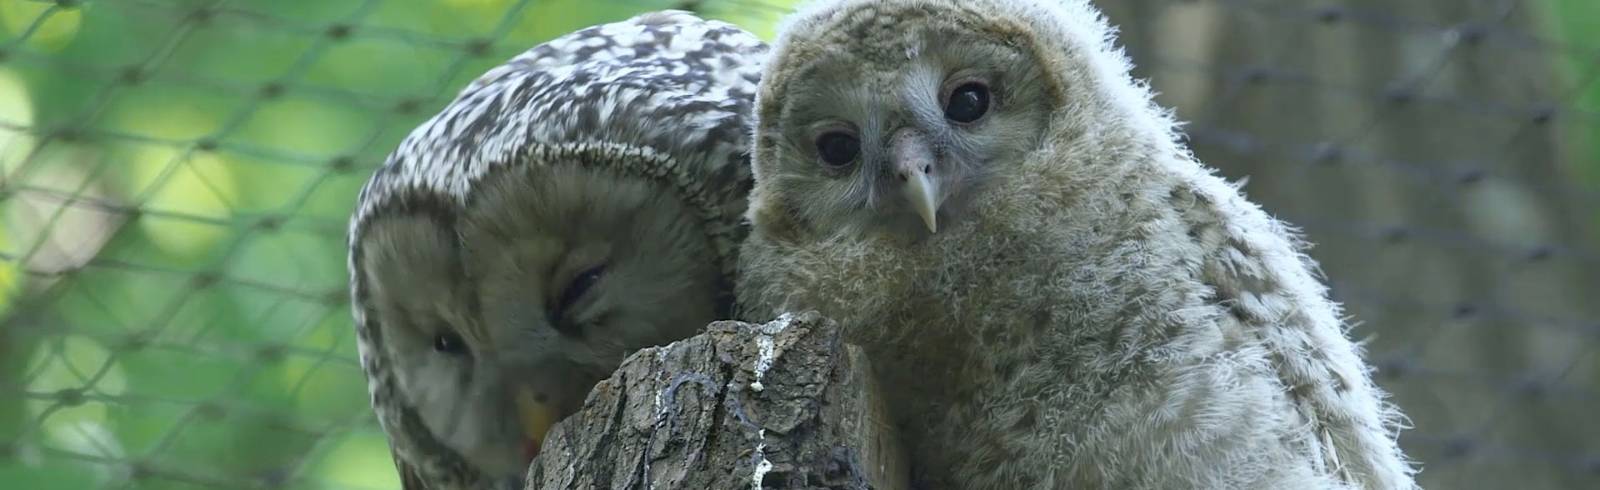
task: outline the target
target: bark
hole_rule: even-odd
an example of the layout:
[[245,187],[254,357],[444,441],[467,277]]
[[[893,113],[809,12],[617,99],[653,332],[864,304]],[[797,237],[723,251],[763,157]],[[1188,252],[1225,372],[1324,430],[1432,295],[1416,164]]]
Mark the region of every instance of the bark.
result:
[[904,459],[870,375],[870,365],[859,349],[842,343],[838,325],[812,312],[757,325],[728,321],[711,324],[703,335],[637,353],[591,392],[582,411],[556,425],[530,469],[527,489],[606,488],[729,489],[740,488],[907,489]]
[[1370,340],[1367,351],[1384,386],[1416,426],[1401,436],[1402,446],[1424,465],[1419,480],[1427,488],[1595,488],[1600,482],[1589,448],[1600,433],[1589,412],[1600,381],[1600,357],[1593,354],[1600,317],[1600,260],[1594,244],[1600,193],[1578,179],[1580,165],[1596,165],[1570,136],[1593,128],[1592,116],[1569,107],[1576,86],[1558,70],[1566,56],[1582,56],[1540,39],[1538,2],[1490,0],[1282,0],[1100,0],[1138,68],[1137,76],[1151,79],[1163,105],[1176,108],[1199,158],[1233,180],[1249,177],[1245,192],[1269,212],[1301,227],[1355,327],[1351,335]]

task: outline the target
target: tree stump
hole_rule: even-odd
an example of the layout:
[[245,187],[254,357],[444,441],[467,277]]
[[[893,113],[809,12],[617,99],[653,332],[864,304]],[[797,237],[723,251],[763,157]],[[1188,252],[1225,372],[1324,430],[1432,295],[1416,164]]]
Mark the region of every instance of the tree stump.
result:
[[728,321],[712,323],[703,334],[662,347],[645,349],[629,357],[612,376],[590,392],[582,410],[554,427],[528,472],[527,489],[603,488],[607,489],[648,488],[727,489],[744,488],[907,489],[907,471],[892,425],[874,385],[869,362],[858,348],[843,343],[838,325],[814,312],[785,316],[764,325]]

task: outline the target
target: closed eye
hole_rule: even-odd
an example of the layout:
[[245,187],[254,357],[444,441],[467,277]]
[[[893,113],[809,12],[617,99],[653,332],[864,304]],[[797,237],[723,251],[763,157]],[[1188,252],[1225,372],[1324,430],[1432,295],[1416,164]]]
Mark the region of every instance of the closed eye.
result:
[[598,265],[583,271],[575,276],[563,290],[558,299],[555,308],[550,311],[550,323],[560,332],[567,335],[575,336],[579,334],[578,326],[567,317],[571,310],[601,279],[605,272],[605,265]]

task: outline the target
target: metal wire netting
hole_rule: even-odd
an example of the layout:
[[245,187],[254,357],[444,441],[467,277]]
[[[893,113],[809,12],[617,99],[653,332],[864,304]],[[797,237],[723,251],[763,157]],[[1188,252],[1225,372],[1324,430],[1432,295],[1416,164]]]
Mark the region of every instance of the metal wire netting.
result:
[[[768,39],[789,2],[769,0],[645,1],[601,0],[0,0],[0,347],[0,481],[16,488],[392,488],[398,486],[383,437],[370,413],[349,319],[343,236],[357,189],[403,135],[484,70],[536,43],[580,27],[667,7],[688,8],[747,27]],[[1401,443],[1423,466],[1422,483],[1435,488],[1579,488],[1600,486],[1600,424],[1592,424],[1600,373],[1600,107],[1600,6],[1588,0],[1283,0],[1101,0],[1138,67],[1186,122],[1191,148],[1231,179],[1251,178],[1245,192],[1275,214],[1302,226],[1386,387],[1413,420]]]

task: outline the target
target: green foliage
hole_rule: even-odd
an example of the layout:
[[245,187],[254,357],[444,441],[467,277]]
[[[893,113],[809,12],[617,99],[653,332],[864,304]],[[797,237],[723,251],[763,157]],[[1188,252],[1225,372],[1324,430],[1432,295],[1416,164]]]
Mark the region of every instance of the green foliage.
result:
[[[0,479],[9,488],[235,488],[267,485],[294,488],[395,488],[397,484],[385,439],[372,418],[357,357],[346,290],[344,227],[361,184],[401,138],[475,76],[530,46],[578,28],[684,3],[671,0],[136,0],[63,2],[0,0],[0,315]],[[726,1],[701,13],[747,25],[768,36],[783,4]]]
[[[1562,45],[1563,87],[1576,87],[1570,107],[1587,114],[1579,117],[1592,118],[1594,114],[1600,114],[1600,83],[1595,83],[1595,78],[1600,76],[1596,63],[1600,56],[1600,3],[1592,0],[1544,0],[1539,3],[1546,15],[1546,25],[1554,34],[1550,39]],[[1574,151],[1596,156],[1588,159],[1576,159],[1589,163],[1574,171],[1586,178],[1589,183],[1600,183],[1600,132],[1594,124],[1577,124],[1567,137],[1573,142]]]
[[[346,293],[344,227],[361,184],[403,136],[477,75],[529,46],[578,28],[682,4],[694,4],[706,16],[731,21],[771,39],[776,20],[793,0],[139,0],[0,0],[0,404],[0,480],[8,488],[395,488],[397,483],[384,439],[371,416],[354,342]],[[1553,39],[1566,47],[1566,87],[1594,78],[1600,47],[1600,1],[1541,0]],[[1568,108],[1600,114],[1600,83],[1589,83]],[[1600,156],[1600,135],[1581,123],[1570,138],[1584,151]],[[1600,168],[1589,168],[1588,177],[1600,183]]]

